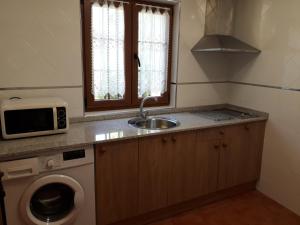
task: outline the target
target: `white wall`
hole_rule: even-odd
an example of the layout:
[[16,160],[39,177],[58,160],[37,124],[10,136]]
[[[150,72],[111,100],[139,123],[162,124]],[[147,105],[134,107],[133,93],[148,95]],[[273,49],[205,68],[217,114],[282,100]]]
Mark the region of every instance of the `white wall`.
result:
[[[16,96],[24,97],[59,96],[66,100],[69,104],[72,117],[83,116],[83,98],[81,42],[80,0],[29,0],[25,2],[21,0],[8,1],[0,0],[0,25],[1,29],[0,42],[0,99]],[[193,56],[190,50],[204,34],[205,10],[206,0],[184,0],[181,4],[180,20],[178,49],[179,53],[178,60],[178,76],[172,78],[173,88],[178,85],[177,91],[172,91],[177,99],[175,103],[178,107],[186,107],[198,105],[221,103],[227,102],[225,96],[226,89],[223,83],[214,83],[214,81],[225,81],[227,72],[224,68],[224,60],[218,60],[219,56],[212,56],[210,60]],[[176,65],[172,70],[176,72]]]
[[[299,12],[300,4],[300,0],[239,0],[236,17],[235,31],[235,35],[262,50],[261,54],[258,58],[246,59],[245,58],[235,59],[234,66],[234,72],[230,79],[231,81],[242,82],[242,84],[230,84],[228,90],[230,91],[229,96],[230,103],[268,112],[270,116],[267,126],[262,168],[261,179],[258,187],[262,192],[276,200],[300,215],[300,94],[299,90],[288,90],[271,87],[276,86],[286,88],[300,88],[300,16]],[[270,85],[270,87],[266,87],[252,86],[257,84]],[[251,85],[246,85],[245,83],[253,84]]]
[[172,81],[177,84],[177,107],[186,107],[211,104],[217,104],[226,103],[227,99],[227,90],[226,85],[221,81],[226,81],[228,73],[227,66],[227,61],[220,55],[216,55],[210,54],[206,56],[193,55],[191,50],[204,34],[205,30],[205,22],[206,0],[183,0],[181,4],[180,30],[179,41],[179,50],[178,73],[177,79]]
[[82,77],[81,43],[80,6],[80,0],[26,0],[26,2],[19,0],[10,1],[0,0],[0,25],[1,29],[0,42],[0,98],[4,98],[16,96],[24,97],[45,96],[59,96],[65,99],[69,104],[71,108],[71,116],[79,116],[83,114]]

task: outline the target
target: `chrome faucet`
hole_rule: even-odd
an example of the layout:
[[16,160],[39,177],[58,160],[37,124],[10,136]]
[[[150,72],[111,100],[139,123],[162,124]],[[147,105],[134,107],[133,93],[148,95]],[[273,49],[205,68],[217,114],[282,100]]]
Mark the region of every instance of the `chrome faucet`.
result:
[[154,96],[148,96],[143,98],[141,103],[140,106],[140,113],[139,113],[141,118],[143,119],[147,119],[148,113],[148,111],[145,111],[144,108],[144,104],[147,100],[151,99],[155,99],[153,100],[158,101],[158,98]]

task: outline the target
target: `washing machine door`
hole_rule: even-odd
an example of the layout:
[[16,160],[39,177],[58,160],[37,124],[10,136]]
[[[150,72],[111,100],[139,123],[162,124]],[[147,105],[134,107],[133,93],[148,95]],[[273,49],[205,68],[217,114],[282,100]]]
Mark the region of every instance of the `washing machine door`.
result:
[[50,175],[41,178],[33,182],[25,191],[20,201],[20,211],[22,219],[29,225],[65,225],[72,224],[79,212],[84,202],[84,191],[80,184],[73,178],[63,175]]

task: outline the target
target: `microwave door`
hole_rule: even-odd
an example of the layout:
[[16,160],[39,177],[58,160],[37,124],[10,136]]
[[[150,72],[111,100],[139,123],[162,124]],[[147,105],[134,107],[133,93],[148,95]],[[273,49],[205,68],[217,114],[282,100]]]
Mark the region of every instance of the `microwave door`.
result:
[[9,110],[4,112],[5,124],[6,132],[8,135],[13,134],[18,134],[34,132],[46,131],[53,130],[55,129],[54,116],[53,108],[42,108],[38,109],[31,109],[13,110]]

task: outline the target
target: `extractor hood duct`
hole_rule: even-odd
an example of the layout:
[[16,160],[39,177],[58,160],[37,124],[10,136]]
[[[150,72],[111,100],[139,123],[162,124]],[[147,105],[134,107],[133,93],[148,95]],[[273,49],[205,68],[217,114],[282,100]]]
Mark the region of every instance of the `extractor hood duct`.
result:
[[247,53],[256,54],[260,53],[260,50],[236,38],[232,35],[233,31],[234,17],[236,8],[237,0],[207,0],[206,6],[205,19],[205,34],[203,38],[193,47],[192,52],[210,52],[233,53]]

